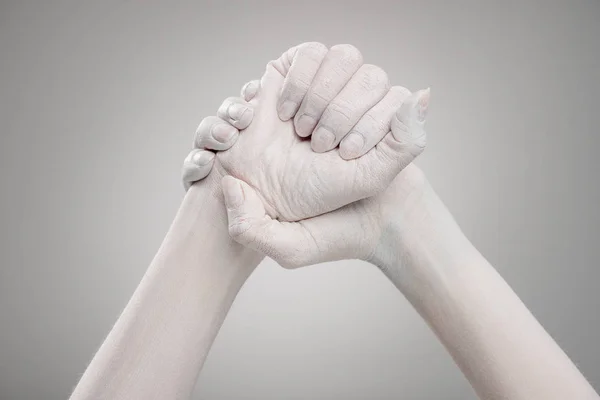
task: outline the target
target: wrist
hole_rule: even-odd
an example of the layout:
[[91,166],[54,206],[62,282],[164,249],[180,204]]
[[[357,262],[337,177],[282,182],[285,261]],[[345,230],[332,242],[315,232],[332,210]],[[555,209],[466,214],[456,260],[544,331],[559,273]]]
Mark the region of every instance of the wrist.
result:
[[191,255],[201,260],[207,257],[212,259],[219,260],[218,265],[221,274],[244,275],[249,275],[260,262],[264,259],[263,255],[239,244],[230,237],[228,230],[228,221],[221,186],[221,179],[223,175],[216,167],[206,179],[192,185],[187,192],[163,246],[174,249],[181,246],[192,249],[195,254]]
[[[131,398],[177,398],[191,394],[196,378],[211,345],[230,307],[243,284],[263,257],[235,243],[228,235],[224,205],[220,199],[220,180],[214,174],[211,178],[192,186],[188,191],[163,243],[135,292],[73,393],[72,398],[88,398],[100,392],[110,399]],[[155,381],[161,385],[147,385]]]
[[468,264],[475,258],[481,256],[466,237],[448,210],[428,183],[424,181],[418,188],[414,188],[409,196],[404,197],[400,205],[392,201],[393,207],[383,220],[385,225],[369,261],[378,266],[399,289],[407,296],[424,285],[429,286],[436,281],[457,273],[460,266]]

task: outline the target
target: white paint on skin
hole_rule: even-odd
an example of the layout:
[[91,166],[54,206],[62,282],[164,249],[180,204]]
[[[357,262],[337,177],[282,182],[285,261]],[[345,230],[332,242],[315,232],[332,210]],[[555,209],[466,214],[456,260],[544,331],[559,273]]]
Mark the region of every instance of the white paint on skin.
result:
[[[376,264],[408,298],[438,336],[482,399],[599,399],[594,390],[486,260],[472,246],[418,168],[411,163],[425,145],[424,119],[429,102],[429,90],[412,93],[388,122],[391,129],[376,146],[357,159],[343,160],[336,151],[318,154],[296,135],[293,120],[282,121],[278,114],[279,93],[285,93],[286,78],[270,62],[255,97],[245,106],[254,112],[253,122],[245,121],[243,110],[227,111],[249,99],[227,99],[228,104],[219,109],[218,116],[235,127],[250,124],[229,151],[211,155],[210,142],[200,138],[195,143],[206,143],[207,148],[194,150],[184,164],[184,180],[190,183],[214,166],[207,179],[190,187],[174,222],[138,288],[76,387],[71,399],[177,399],[188,398],[213,341],[238,290],[266,253],[288,268],[343,258],[360,258]],[[352,64],[354,59],[341,51],[341,68]],[[211,129],[202,129],[199,136],[212,135]]]
[[363,57],[359,50],[351,45],[344,44],[333,46],[323,60],[294,119],[295,130],[300,137],[307,137],[311,135],[326,108],[336,97],[359,69],[363,63]]
[[[557,399],[599,399],[598,395],[577,368],[537,321],[504,280],[466,238],[450,213],[428,183],[423,173],[412,163],[405,166],[383,193],[350,204],[334,211],[293,223],[282,223],[269,217],[256,190],[242,181],[228,176],[223,179],[224,199],[227,205],[230,234],[239,242],[272,257],[285,267],[292,268],[335,259],[361,258],[378,266],[403,293],[432,328],[480,397],[484,399]],[[409,96],[393,115],[390,126],[392,134],[387,134],[376,147],[384,151],[410,144],[406,157],[413,158],[425,144],[424,123],[430,100],[429,89]],[[296,194],[291,188],[291,193],[281,192],[280,196],[285,197]]]

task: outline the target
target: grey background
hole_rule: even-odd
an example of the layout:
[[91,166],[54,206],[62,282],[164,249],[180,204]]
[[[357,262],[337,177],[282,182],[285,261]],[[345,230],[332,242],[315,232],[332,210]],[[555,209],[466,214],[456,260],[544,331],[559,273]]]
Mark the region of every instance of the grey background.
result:
[[[65,399],[129,298],[161,242],[183,195],[179,177],[181,161],[190,149],[193,132],[202,118],[213,113],[225,97],[237,94],[242,84],[261,75],[265,63],[296,43],[315,40],[327,44],[352,43],[362,50],[366,61],[386,68],[393,82],[414,90],[432,86],[432,105],[428,126],[430,145],[418,162],[472,241],[486,255],[598,390],[600,386],[600,295],[598,291],[600,248],[599,132],[600,52],[600,3],[596,1],[460,2],[372,1],[359,2],[137,2],[17,1],[0,3],[0,399]],[[263,263],[241,291],[212,349],[195,391],[196,399],[474,399],[473,391],[434,336],[397,290],[373,266],[350,260],[287,272],[269,260]]]

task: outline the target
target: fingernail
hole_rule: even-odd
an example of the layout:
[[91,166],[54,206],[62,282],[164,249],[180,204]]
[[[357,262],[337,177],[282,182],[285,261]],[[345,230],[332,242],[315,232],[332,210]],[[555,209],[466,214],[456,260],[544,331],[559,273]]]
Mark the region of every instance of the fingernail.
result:
[[206,165],[213,160],[215,154],[209,151],[199,151],[193,155],[192,158],[192,162],[198,166],[202,166]]
[[316,119],[308,115],[304,114],[299,117],[296,126],[296,130],[298,134],[303,137],[309,136],[317,123]]
[[228,208],[235,208],[242,204],[244,197],[243,190],[240,183],[235,179],[231,177],[225,177],[222,182],[225,190],[223,190],[225,203]]
[[428,89],[418,91],[418,99],[415,104],[417,121],[421,123],[425,122],[429,106],[430,98],[430,88],[426,88]]
[[350,133],[347,137],[343,139],[340,145],[340,152],[344,158],[355,158],[360,155],[364,145],[364,140],[362,136],[356,133]]
[[249,111],[247,107],[241,104],[236,103],[232,103],[228,109],[228,114],[231,119],[236,121],[240,121],[244,115],[245,113]]
[[252,98],[255,97],[258,87],[255,81],[249,81],[242,89],[242,95],[246,101],[248,101]]
[[222,143],[226,143],[230,141],[236,133],[237,131],[233,126],[226,124],[220,123],[222,124],[215,125],[212,130],[212,135],[218,142]]
[[335,135],[327,129],[323,127],[319,127],[313,135],[311,143],[312,149],[316,152],[324,152],[329,150],[332,148],[335,141]]
[[297,109],[298,105],[298,103],[288,100],[286,100],[280,107],[279,111],[279,115],[282,120],[286,121],[290,119],[294,114]]

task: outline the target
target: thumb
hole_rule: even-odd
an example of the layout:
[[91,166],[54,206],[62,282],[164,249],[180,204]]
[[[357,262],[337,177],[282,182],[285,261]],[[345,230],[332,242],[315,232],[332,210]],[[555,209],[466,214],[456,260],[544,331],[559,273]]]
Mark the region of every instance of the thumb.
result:
[[244,182],[231,176],[225,176],[222,180],[222,188],[227,212],[229,233],[233,240],[247,247],[264,254],[273,259],[285,268],[293,268],[305,265],[316,255],[318,249],[310,235],[301,224],[293,222],[282,222],[273,219],[266,213],[263,203],[254,189]]
[[420,90],[412,94],[406,98],[392,119],[391,124],[391,131],[393,136],[398,142],[402,142],[416,146],[422,149],[425,147],[426,137],[424,126],[428,110],[430,98],[430,88],[424,90]]

